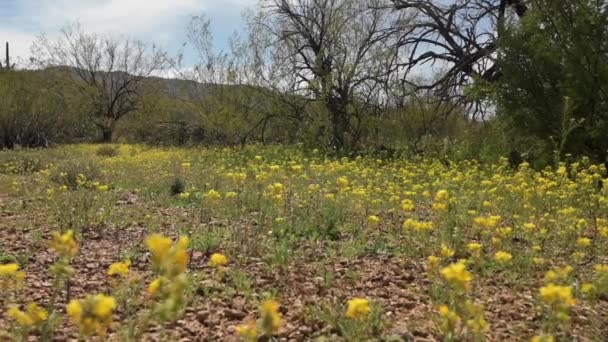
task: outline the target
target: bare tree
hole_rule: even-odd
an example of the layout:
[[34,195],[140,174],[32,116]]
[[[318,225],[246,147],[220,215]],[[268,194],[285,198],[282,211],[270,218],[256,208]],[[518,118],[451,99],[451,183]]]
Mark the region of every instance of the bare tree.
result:
[[324,104],[329,114],[330,132],[333,147],[339,149],[356,147],[360,140],[363,117],[370,101],[383,100],[382,92],[389,76],[394,70],[396,40],[405,22],[405,14],[389,10],[383,0],[360,1],[356,0],[262,0],[260,4],[260,10],[253,24],[253,32],[266,37],[266,47],[273,47],[273,56],[257,56],[261,62],[275,61],[280,63],[282,74],[292,78],[293,83],[284,78],[283,82],[302,96],[307,96]]
[[91,120],[101,130],[103,142],[111,142],[116,123],[124,116],[139,109],[140,107],[147,78],[164,69],[168,61],[166,54],[154,46],[150,47],[141,41],[125,37],[116,37],[108,35],[86,33],[78,23],[68,26],[63,29],[59,38],[52,41],[48,40],[46,36],[42,36],[35,42],[32,50],[36,52],[37,57],[34,61],[41,67],[59,69],[72,73],[76,79],[75,83],[80,90],[90,96],[92,107]]
[[[513,18],[523,16],[528,8],[524,0],[391,0],[395,9],[406,11],[415,16],[414,24],[404,34],[398,44],[408,56],[402,65],[404,72],[403,85],[414,91],[431,91],[433,96],[439,96],[444,99],[461,100],[463,87],[476,79],[492,82],[500,77],[500,68],[497,62],[498,52],[498,35]],[[412,74],[428,73],[434,66],[440,70],[437,77],[426,77],[426,82],[420,82],[420,76],[416,81],[412,81]]]

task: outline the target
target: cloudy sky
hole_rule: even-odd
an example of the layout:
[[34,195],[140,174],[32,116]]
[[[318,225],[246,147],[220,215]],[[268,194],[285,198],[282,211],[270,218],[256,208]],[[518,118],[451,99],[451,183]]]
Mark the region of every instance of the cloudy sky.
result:
[[[185,40],[185,29],[190,17],[204,12],[211,20],[217,46],[221,47],[230,35],[236,30],[242,30],[241,14],[244,9],[254,7],[258,0],[0,0],[0,42],[9,41],[11,45],[12,55],[27,58],[32,41],[42,32],[51,37],[67,24],[79,21],[85,30],[93,32],[110,32],[116,34],[127,34],[146,41],[153,42],[172,52],[176,51]],[[0,51],[3,55],[3,42]]]

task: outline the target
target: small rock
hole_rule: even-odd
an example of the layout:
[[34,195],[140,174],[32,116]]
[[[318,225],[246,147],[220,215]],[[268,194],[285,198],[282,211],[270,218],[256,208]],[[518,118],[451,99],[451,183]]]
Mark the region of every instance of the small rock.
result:
[[241,320],[246,317],[247,314],[244,312],[239,310],[231,309],[227,309],[225,310],[224,311],[224,316],[229,319],[232,320]]

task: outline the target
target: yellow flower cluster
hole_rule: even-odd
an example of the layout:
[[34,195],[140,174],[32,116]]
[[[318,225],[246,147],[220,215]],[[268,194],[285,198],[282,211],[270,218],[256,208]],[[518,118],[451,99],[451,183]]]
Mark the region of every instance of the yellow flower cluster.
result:
[[474,218],[473,223],[477,226],[488,229],[494,228],[501,222],[502,218],[501,216],[495,215],[489,215],[491,216],[486,216],[478,217]]
[[189,243],[189,239],[185,237],[181,237],[174,245],[170,239],[159,234],[154,234],[147,238],[146,243],[152,255],[152,263],[158,274],[158,275],[148,286],[147,293],[159,303],[155,308],[155,312],[162,321],[170,318],[177,313],[184,303],[184,294],[188,282],[188,278],[185,272],[187,268],[189,259],[187,250]]
[[66,312],[73,324],[77,326],[80,332],[85,336],[90,336],[94,334],[101,336],[106,336],[108,329],[112,322],[113,311],[116,307],[116,302],[113,297],[100,294],[89,296],[82,300],[71,300],[66,308]]
[[472,274],[468,271],[467,271],[465,262],[459,261],[461,262],[454,263],[442,269],[441,270],[441,274],[445,280],[454,285],[462,288],[466,288],[472,279]]
[[78,252],[78,246],[74,238],[74,231],[70,230],[62,234],[58,232],[52,232],[52,240],[50,244],[51,248],[54,249],[57,254],[64,258],[69,259],[73,258]]
[[369,225],[373,227],[378,225],[380,222],[380,218],[378,216],[374,215],[370,215],[367,220],[369,224]]
[[561,308],[567,308],[572,306],[576,304],[572,294],[572,288],[568,286],[560,286],[552,284],[539,288],[541,289],[539,291],[541,300],[546,304],[554,307]]
[[121,277],[125,277],[128,274],[131,263],[131,262],[127,260],[128,261],[122,262],[112,263],[108,269],[107,275],[112,276],[117,275]]
[[7,316],[17,322],[18,325],[25,328],[30,328],[34,326],[40,325],[48,319],[48,312],[34,303],[29,303],[26,307],[25,311],[21,311],[17,306],[13,305],[8,308]]
[[265,300],[260,306],[260,327],[263,335],[268,336],[272,336],[277,332],[280,327],[281,321],[281,315],[279,311],[280,304],[273,300]]
[[510,253],[502,251],[499,251],[494,254],[494,260],[498,262],[499,263],[507,263],[512,260],[512,256]]
[[226,256],[220,253],[215,253],[211,255],[209,262],[209,266],[212,267],[216,268],[225,266],[228,264],[228,260]]
[[407,219],[403,224],[403,225],[404,230],[413,230],[419,232],[431,231],[433,228],[433,223],[431,222],[427,222],[419,221],[411,219]]
[[18,288],[22,285],[25,278],[25,273],[19,270],[20,266],[15,263],[6,264],[0,265],[0,291],[6,291],[12,289]]
[[455,312],[449,309],[449,307],[445,305],[441,305],[438,309],[439,314],[441,319],[440,329],[444,334],[448,334],[456,329],[461,320],[460,316]]
[[367,317],[371,311],[368,299],[362,298],[354,298],[349,300],[347,304],[346,314],[345,312],[346,317],[353,319],[363,319]]
[[441,190],[436,193],[433,204],[432,205],[432,209],[439,212],[446,211],[447,211],[449,202],[449,194],[447,190]]

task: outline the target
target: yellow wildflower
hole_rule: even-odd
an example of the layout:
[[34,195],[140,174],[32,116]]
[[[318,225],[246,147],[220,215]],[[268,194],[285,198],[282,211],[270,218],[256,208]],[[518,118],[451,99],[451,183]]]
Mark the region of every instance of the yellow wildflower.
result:
[[278,330],[280,326],[281,322],[281,316],[279,310],[280,304],[273,300],[267,300],[262,303],[260,307],[261,325],[262,333],[266,336],[271,336],[275,334]]
[[71,300],[66,308],[66,312],[73,324],[75,324],[83,335],[88,336],[96,333],[101,336],[105,336],[107,330],[110,326],[112,322],[112,317],[113,311],[116,307],[116,302],[113,297],[100,294],[93,296],[88,296],[83,300]]
[[512,260],[512,256],[510,253],[502,251],[497,251],[494,256],[494,260],[500,263],[506,263]]
[[78,246],[74,238],[74,233],[72,230],[68,230],[66,233],[62,234],[56,231],[52,233],[52,240],[50,244],[51,248],[55,250],[60,256],[67,258],[73,258],[77,254],[78,250]]
[[594,266],[595,271],[599,274],[602,275],[606,274],[607,276],[608,274],[608,264],[598,264]]
[[442,244],[441,247],[441,252],[440,252],[442,257],[448,258],[452,257],[455,253],[456,252],[447,246],[448,245]]
[[131,265],[131,262],[127,260],[127,261],[123,262],[119,262],[111,264],[108,270],[108,274],[109,276],[118,275],[122,277],[124,277],[128,274],[130,265]]
[[217,191],[213,189],[210,189],[205,195],[206,198],[212,201],[216,201],[220,199],[221,199],[221,194]]
[[109,190],[109,186],[107,185],[99,185],[96,187],[99,192],[105,192]]
[[79,321],[82,315],[82,306],[80,302],[76,300],[71,300],[67,306],[66,308],[66,312],[69,317],[74,321]]
[[110,296],[108,296],[101,294],[99,294],[94,297],[94,303],[95,303],[93,311],[96,316],[100,318],[104,319],[110,316],[112,312],[116,307],[116,302],[114,298]]
[[211,255],[209,262],[209,266],[211,267],[215,267],[215,268],[227,265],[228,261],[227,257],[224,255],[220,253],[215,253]]
[[434,201],[437,202],[446,202],[449,198],[449,194],[447,190],[440,190],[436,193]]
[[533,337],[530,341],[531,342],[554,342],[556,341],[554,336],[546,334],[541,334],[543,335],[538,335]]
[[370,312],[369,300],[362,298],[354,298],[349,300],[347,304],[346,317],[353,319],[362,319],[367,317]]
[[576,301],[574,299],[572,295],[572,288],[568,286],[559,286],[552,284],[546,285],[548,286],[541,287],[539,291],[541,300],[546,304],[553,306],[568,307],[575,305]]
[[17,272],[19,269],[19,265],[15,263],[12,263],[8,264],[0,265],[0,277],[14,276]]
[[7,316],[12,319],[16,321],[20,326],[27,327],[34,325],[34,319],[31,317],[26,313],[22,311],[16,306],[12,305],[14,306],[10,306],[7,312]]
[[470,253],[476,254],[480,252],[483,246],[482,245],[482,244],[474,242],[472,242],[467,245],[467,247]]
[[149,295],[153,297],[157,294],[161,287],[162,281],[162,279],[160,278],[155,278],[149,285],[147,291]]
[[449,282],[457,286],[466,287],[472,279],[471,273],[467,271],[466,266],[464,262],[458,262],[450,265],[446,267],[441,270],[441,275]]
[[445,305],[441,305],[438,309],[439,314],[442,319],[441,325],[441,329],[445,334],[452,332],[460,322],[460,318],[457,313],[451,310]]
[[576,245],[580,247],[587,247],[591,245],[591,239],[586,237],[582,237],[578,239],[577,238]]
[[572,266],[567,265],[561,268],[555,268],[546,272],[545,277],[545,281],[548,283],[554,283],[567,280],[570,274],[573,270]]
[[588,295],[594,293],[596,289],[595,285],[590,283],[583,283],[581,286],[581,291],[583,294]]
[[370,215],[367,220],[368,220],[368,223],[372,226],[376,226],[380,223],[380,219],[379,217],[374,215]]
[[247,342],[253,342],[257,341],[257,329],[255,321],[251,321],[247,323],[237,326],[236,326],[235,330],[239,336],[245,340]]
[[414,203],[412,200],[408,199],[405,199],[401,201],[401,206],[402,210],[406,212],[410,212],[414,211],[415,207]]
[[347,178],[345,177],[339,177],[336,182],[338,188],[346,188],[349,184],[349,182]]
[[172,244],[171,239],[165,237],[159,234],[154,234],[147,238],[146,243],[148,248],[152,254],[152,259],[155,264],[159,264],[168,254]]

